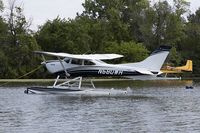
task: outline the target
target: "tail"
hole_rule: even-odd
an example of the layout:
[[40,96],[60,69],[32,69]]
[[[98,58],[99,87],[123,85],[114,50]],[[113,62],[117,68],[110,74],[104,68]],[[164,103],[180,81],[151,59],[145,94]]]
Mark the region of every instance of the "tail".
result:
[[134,67],[137,67],[146,69],[154,73],[154,72],[156,73],[160,72],[160,70],[162,66],[168,55],[171,48],[171,46],[161,46],[153,52],[152,53],[151,55],[144,60],[140,62],[135,63],[131,63],[127,64],[126,65]]
[[182,71],[186,71],[190,72],[193,71],[193,67],[192,60],[187,60],[186,65],[184,66],[174,68]]

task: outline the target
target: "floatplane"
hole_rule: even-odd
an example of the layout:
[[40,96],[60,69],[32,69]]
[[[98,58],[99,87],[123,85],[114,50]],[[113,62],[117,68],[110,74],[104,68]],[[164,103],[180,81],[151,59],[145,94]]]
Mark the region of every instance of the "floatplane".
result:
[[161,68],[161,71],[165,74],[174,74],[186,72],[192,72],[193,70],[193,65],[192,60],[187,60],[186,65],[182,66],[175,67],[169,66],[163,66],[165,67]]
[[[192,60],[187,60],[186,65],[182,66],[175,67],[167,65],[163,65],[163,67],[161,69],[161,73],[158,78],[167,79],[181,79],[181,77],[178,77],[179,74],[187,72],[192,72],[193,70],[193,65]],[[168,76],[169,75],[171,76]]]
[[[116,76],[132,78],[134,77],[141,78],[150,78],[155,77],[161,73],[160,69],[168,55],[171,48],[170,46],[161,46],[154,51],[151,55],[142,61],[134,63],[114,64],[108,64],[102,60],[110,60],[120,58],[124,55],[114,54],[82,54],[82,55],[63,53],[48,52],[40,51],[35,51],[35,53],[42,55],[44,60],[41,64],[45,66],[50,73],[58,75],[53,85],[45,87],[30,87],[25,90],[26,93],[56,93],[77,94],[83,94],[107,95],[126,94],[130,91],[129,87],[127,90],[117,90],[111,89],[107,91],[98,89],[95,89],[94,83],[90,80],[89,87],[83,87],[82,81],[83,77],[96,77],[103,76],[101,77],[112,76],[112,77]],[[57,57],[57,60],[45,60],[44,55],[52,56]],[[67,77],[64,82],[58,83],[58,81],[63,73]],[[69,77],[74,77],[73,79],[69,79]]]

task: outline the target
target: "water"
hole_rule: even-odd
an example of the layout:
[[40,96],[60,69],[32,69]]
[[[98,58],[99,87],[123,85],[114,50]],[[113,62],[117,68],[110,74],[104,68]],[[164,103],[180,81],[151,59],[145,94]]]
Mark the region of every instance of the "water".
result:
[[134,95],[123,97],[70,97],[63,95],[28,95],[23,93],[26,87],[25,86],[11,87],[0,87],[0,133],[47,133],[51,132],[55,133],[72,132],[84,133],[89,132],[98,132],[102,133],[111,132],[154,132],[200,132],[200,86],[198,82],[193,83],[195,89],[184,89],[188,82],[182,81],[177,81],[159,82],[155,81],[149,82],[128,81],[130,82],[113,82],[97,83],[98,87],[105,88],[115,87],[116,88],[126,88],[128,85],[132,90]]

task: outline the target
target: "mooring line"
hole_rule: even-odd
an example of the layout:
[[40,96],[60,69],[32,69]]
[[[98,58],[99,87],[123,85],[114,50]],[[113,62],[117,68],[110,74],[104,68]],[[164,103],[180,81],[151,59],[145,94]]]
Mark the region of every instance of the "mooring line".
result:
[[[39,66],[27,73],[15,79],[20,79],[30,74],[31,74],[36,71],[40,69],[43,65],[39,65]],[[0,87],[1,87],[9,83],[10,82],[12,81],[8,81],[0,85]]]

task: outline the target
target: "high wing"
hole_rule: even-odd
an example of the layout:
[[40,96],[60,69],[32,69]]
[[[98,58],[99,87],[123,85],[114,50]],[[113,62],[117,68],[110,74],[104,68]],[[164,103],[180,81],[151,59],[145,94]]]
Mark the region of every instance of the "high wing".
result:
[[115,54],[74,54],[62,53],[48,52],[40,51],[36,51],[34,52],[38,54],[42,54],[58,57],[64,57],[77,59],[90,60],[94,59],[101,60],[109,60],[123,57],[123,55]]

